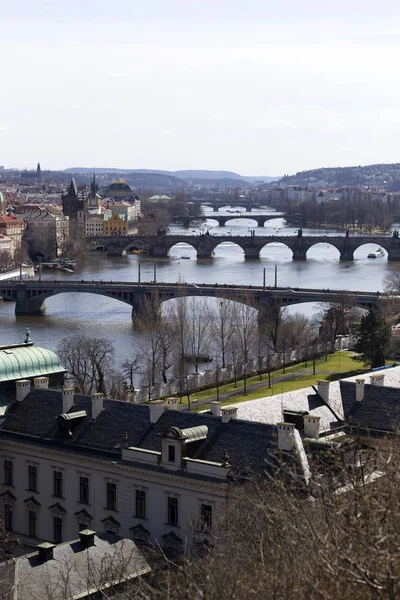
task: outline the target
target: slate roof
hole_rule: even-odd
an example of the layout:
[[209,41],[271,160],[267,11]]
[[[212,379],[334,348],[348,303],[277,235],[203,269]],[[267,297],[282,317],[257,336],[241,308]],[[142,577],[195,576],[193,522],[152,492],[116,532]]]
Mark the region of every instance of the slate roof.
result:
[[329,403],[324,402],[312,386],[305,388],[272,396],[230,405],[229,407],[235,407],[238,409],[237,416],[241,419],[263,423],[275,424],[283,420],[283,410],[304,411],[320,417],[320,433],[328,431],[340,424],[343,417],[339,381],[329,383]]
[[41,389],[35,389],[20,403],[16,403],[8,409],[8,418],[0,429],[7,431],[58,441],[70,445],[75,445],[102,450],[120,452],[121,446],[123,442],[134,447],[150,425],[150,415],[148,405],[133,405],[125,402],[112,400],[104,400],[104,410],[99,415],[96,420],[92,420],[92,402],[90,396],[75,394],[74,403],[69,412],[86,411],[86,418],[81,419],[77,426],[73,431],[71,437],[59,431],[57,417],[63,413],[62,400],[62,395],[60,391]]
[[108,534],[100,534],[95,535],[95,545],[85,549],[79,539],[69,542],[57,545],[53,552],[54,558],[46,562],[40,560],[37,551],[0,564],[0,579],[2,583],[2,597],[6,600],[32,600],[32,598],[52,598],[52,600],[63,600],[67,597],[72,598],[88,597],[88,590],[105,589],[110,583],[104,576],[107,572],[114,575],[116,584],[147,573],[152,570],[132,540]]
[[400,390],[396,388],[386,387],[381,387],[368,384],[364,384],[364,397],[362,401],[356,402],[356,383],[342,380],[340,384],[345,420],[351,427],[360,428],[372,432],[381,432],[400,433]]
[[[221,418],[206,413],[194,413],[172,410],[166,410],[155,424],[150,423],[150,410],[148,405],[111,400],[104,400],[104,409],[94,421],[91,417],[91,396],[75,395],[74,403],[69,412],[86,411],[86,416],[79,420],[75,429],[71,429],[71,435],[59,429],[57,417],[63,413],[62,404],[62,392],[43,389],[35,389],[21,402],[16,402],[10,407],[7,418],[0,428],[0,432],[31,437],[41,442],[60,444],[80,453],[81,450],[107,452],[121,457],[122,446],[138,447],[161,452],[162,436],[170,427],[178,427],[182,430],[205,425],[208,429],[207,438],[198,440],[187,445],[187,455],[193,458],[221,463],[227,460],[231,466],[232,473],[256,472],[260,473],[275,467],[277,457],[283,457],[282,453],[277,453],[277,426],[238,420],[233,420],[223,425]],[[292,472],[301,473],[301,465],[295,452],[288,454],[285,461],[291,468]],[[266,458],[273,461],[267,466]]]
[[[376,371],[372,371],[361,375],[355,375],[341,380],[330,382],[329,387],[329,401],[325,404],[312,386],[297,390],[232,405],[229,407],[237,407],[237,418],[264,423],[276,423],[282,420],[283,409],[298,411],[306,411],[320,417],[320,429],[321,433],[327,432],[351,419],[352,425],[368,429],[393,432],[400,430],[400,365]],[[365,380],[365,402],[355,405],[355,380],[361,377]],[[379,374],[384,374],[384,383],[382,387],[369,385],[370,377]]]

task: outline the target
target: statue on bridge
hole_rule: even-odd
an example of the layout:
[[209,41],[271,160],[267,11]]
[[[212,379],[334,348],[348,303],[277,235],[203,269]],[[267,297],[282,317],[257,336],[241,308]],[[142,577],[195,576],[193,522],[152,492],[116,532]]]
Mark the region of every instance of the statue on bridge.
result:
[[399,232],[396,228],[393,232],[393,238],[398,238],[399,236]]
[[299,238],[302,237],[303,232],[301,227],[300,229],[299,227],[297,234],[297,235]]

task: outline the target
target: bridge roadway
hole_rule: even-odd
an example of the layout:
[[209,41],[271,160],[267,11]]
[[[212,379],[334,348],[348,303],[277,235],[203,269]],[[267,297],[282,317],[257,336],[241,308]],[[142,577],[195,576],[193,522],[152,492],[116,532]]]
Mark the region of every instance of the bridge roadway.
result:
[[133,235],[119,236],[102,236],[86,239],[92,248],[106,248],[109,256],[121,256],[131,249],[139,249],[147,251],[155,257],[168,257],[170,249],[176,244],[184,242],[196,249],[197,258],[212,258],[215,249],[220,243],[233,242],[243,249],[246,259],[259,259],[262,248],[272,243],[282,243],[292,250],[293,260],[306,260],[308,250],[316,244],[321,243],[332,245],[340,252],[340,261],[353,260],[355,250],[366,243],[372,243],[379,247],[383,247],[387,252],[389,261],[400,261],[400,238],[387,236],[356,235],[318,236],[303,235],[271,236],[209,235],[186,235],[166,234],[168,235],[146,236]]
[[134,282],[58,280],[47,279],[40,281],[36,280],[19,282],[11,281],[0,282],[0,295],[5,300],[16,302],[15,315],[40,315],[45,305],[45,299],[61,293],[93,293],[116,299],[132,306],[132,315],[139,311],[146,301],[160,303],[174,298],[199,296],[200,297],[213,297],[240,302],[258,309],[260,314],[275,311],[285,306],[309,302],[318,302],[339,303],[343,297],[351,299],[356,307],[368,309],[385,299],[385,294],[341,290],[274,288],[258,286],[245,286],[222,284],[172,283]]
[[242,213],[244,212],[227,211],[226,213],[218,212],[207,213],[198,217],[188,216],[172,216],[172,222],[177,223],[182,223],[184,227],[189,227],[193,221],[206,221],[208,218],[218,222],[219,226],[225,226],[228,221],[235,219],[244,219],[257,221],[257,227],[263,227],[267,221],[285,218],[285,213],[273,213],[269,214],[265,212],[250,212]]

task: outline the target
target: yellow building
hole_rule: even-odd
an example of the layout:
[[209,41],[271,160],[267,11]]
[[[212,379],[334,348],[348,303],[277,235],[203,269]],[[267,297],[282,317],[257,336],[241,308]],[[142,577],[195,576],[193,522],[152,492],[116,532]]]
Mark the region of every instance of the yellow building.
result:
[[116,213],[110,214],[112,215],[106,214],[104,216],[104,235],[127,235],[127,222],[126,215],[121,215]]

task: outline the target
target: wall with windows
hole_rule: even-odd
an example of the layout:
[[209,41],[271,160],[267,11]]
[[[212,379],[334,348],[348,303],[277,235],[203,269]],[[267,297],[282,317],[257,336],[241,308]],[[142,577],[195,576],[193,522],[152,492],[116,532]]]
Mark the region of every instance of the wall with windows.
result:
[[[106,531],[134,539],[137,543],[157,540],[161,545],[179,548],[187,541],[206,536],[214,527],[216,511],[225,505],[228,489],[226,477],[218,475],[217,466],[198,464],[195,469],[208,468],[212,479],[205,481],[205,477],[197,476],[193,468],[172,470],[167,463],[164,468],[154,468],[154,453],[144,453],[141,461],[129,457],[129,448],[121,460],[115,460],[115,456],[100,458],[87,452],[80,455],[58,449],[3,439],[0,448],[1,485],[0,490],[0,508],[6,527],[18,534],[31,539],[34,546],[40,539],[57,543],[76,537],[79,530],[89,527],[97,531]],[[173,451],[166,448],[165,461],[180,460],[179,448]]]

